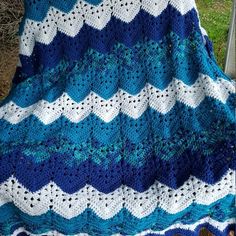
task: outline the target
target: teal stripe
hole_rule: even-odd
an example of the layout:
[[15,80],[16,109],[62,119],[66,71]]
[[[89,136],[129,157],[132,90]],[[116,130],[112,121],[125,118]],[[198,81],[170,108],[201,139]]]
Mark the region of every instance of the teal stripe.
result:
[[102,233],[99,235],[109,235],[112,233],[120,232],[121,227],[125,234],[132,234],[137,233],[146,229],[151,228],[154,230],[162,230],[175,223],[192,224],[205,217],[209,216],[216,221],[223,222],[230,218],[234,217],[236,212],[234,207],[235,195],[227,195],[227,196],[209,205],[202,205],[193,203],[184,210],[176,214],[170,214],[160,208],[156,208],[154,212],[148,216],[141,219],[136,218],[125,209],[122,209],[119,213],[109,220],[104,220],[98,217],[92,210],[88,209],[80,215],[69,220],[64,218],[57,214],[51,211],[49,211],[45,214],[38,216],[31,216],[24,213],[11,204],[5,204],[0,209],[0,227],[2,223],[2,233],[7,235],[12,233],[7,225],[9,221],[16,224],[22,224],[25,228],[33,233],[44,233],[52,229],[57,230],[67,235],[76,233],[90,231],[87,233]]
[[[92,90],[105,99],[111,98],[120,88],[133,95],[139,93],[144,87],[147,82],[157,88],[163,90],[169,85],[174,77],[182,81],[187,85],[193,85],[201,73],[207,75],[214,81],[219,77],[231,81],[218,67],[214,60],[210,58],[204,46],[200,42],[198,32],[194,35],[192,40],[188,39],[181,40],[176,34],[172,32],[162,40],[157,42],[150,40],[142,42],[138,42],[134,47],[130,48],[120,43],[116,44],[111,52],[106,54],[100,53],[95,50],[90,48],[82,59],[71,63],[62,60],[56,68],[45,70],[38,74],[25,80],[11,89],[10,93],[6,99],[0,103],[3,105],[12,100],[18,105],[22,107],[26,107],[31,105],[42,99],[53,102],[65,92],[76,102],[81,102]],[[170,58],[167,45],[171,42],[172,46],[172,53],[175,58]]]
[[[206,155],[208,156],[215,152],[216,147],[222,142],[228,140],[233,140],[235,136],[235,132],[232,128],[230,131],[230,126],[224,125],[226,126],[220,126],[212,132],[212,130],[203,131],[199,133],[193,132],[188,133],[188,135],[182,131],[177,133],[169,139],[163,139],[160,137],[153,137],[147,138],[135,145],[134,144],[126,150],[123,150],[125,141],[121,138],[114,143],[110,143],[103,145],[90,139],[78,145],[67,140],[60,140],[60,138],[55,138],[56,142],[46,142],[48,141],[38,143],[31,140],[26,140],[23,144],[21,140],[17,142],[11,142],[9,146],[4,143],[0,143],[0,151],[2,155],[10,155],[17,150],[29,161],[35,163],[40,163],[50,159],[52,154],[64,155],[62,156],[70,155],[70,161],[66,160],[66,165],[71,166],[75,165],[75,163],[79,164],[87,160],[89,160],[99,165],[101,165],[105,168],[113,163],[115,158],[115,163],[119,163],[124,157],[126,162],[133,166],[137,166],[139,167],[145,164],[151,158],[155,155],[162,159],[169,160],[178,157],[187,150],[190,149],[194,151],[201,151],[202,155]],[[123,157],[120,153],[126,154]],[[73,150],[80,150],[76,152]],[[204,150],[202,147],[204,144]]]
[[177,102],[170,112],[164,115],[150,108],[145,111],[140,118],[134,119],[126,115],[121,113],[110,122],[106,123],[94,114],[89,115],[88,117],[78,123],[73,123],[63,116],[48,125],[44,125],[38,118],[32,115],[15,125],[10,123],[6,120],[0,119],[0,138],[2,142],[16,142],[24,140],[39,141],[50,138],[55,134],[68,139],[76,143],[81,143],[92,137],[103,143],[109,143],[117,141],[122,137],[136,143],[142,141],[150,134],[154,134],[155,136],[168,138],[175,135],[175,134],[180,128],[199,132],[211,128],[211,125],[221,121],[229,124],[235,122],[234,108],[235,100],[235,94],[229,96],[229,98],[226,104],[224,104],[217,100],[207,97],[198,107],[194,109],[185,105],[184,103]]

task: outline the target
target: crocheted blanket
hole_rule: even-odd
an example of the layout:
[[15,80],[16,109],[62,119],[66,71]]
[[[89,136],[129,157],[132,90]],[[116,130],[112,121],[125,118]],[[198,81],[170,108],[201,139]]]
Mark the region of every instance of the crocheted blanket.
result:
[[26,0],[24,17],[19,29],[20,39],[19,64],[16,71],[10,93],[0,104],[0,235],[6,236],[11,235],[90,235],[94,236],[127,235],[145,235],[172,236],[176,234],[196,236],[202,227],[206,227],[217,236],[225,236],[236,226],[235,189],[236,154],[235,117],[235,82],[221,71],[215,59],[211,41],[201,26],[194,0]]

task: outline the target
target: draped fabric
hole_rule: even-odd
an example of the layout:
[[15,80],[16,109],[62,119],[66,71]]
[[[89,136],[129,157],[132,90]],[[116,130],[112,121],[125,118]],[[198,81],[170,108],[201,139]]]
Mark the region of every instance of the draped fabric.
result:
[[211,41],[200,23],[196,6],[193,0],[37,0],[25,0],[25,14],[20,26],[19,63],[9,95],[0,104],[0,235],[52,235],[95,235],[100,236],[121,235],[145,235],[172,236],[176,234],[196,236],[202,227],[206,227],[217,236],[225,236],[236,226],[235,189],[236,152],[235,125],[235,82],[222,72],[215,59]]

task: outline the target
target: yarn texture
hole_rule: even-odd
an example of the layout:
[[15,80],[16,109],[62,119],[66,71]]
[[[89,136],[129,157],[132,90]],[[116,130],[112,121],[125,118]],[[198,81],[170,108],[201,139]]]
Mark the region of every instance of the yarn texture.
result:
[[235,82],[222,71],[215,60],[212,43],[200,22],[197,8],[194,0],[25,0],[25,13],[19,28],[20,43],[19,50],[19,62],[9,95],[0,102],[0,236],[48,235],[115,236],[140,235],[173,236],[177,234],[185,236],[197,236],[203,226],[217,236],[225,236],[236,227],[235,186],[236,179]]

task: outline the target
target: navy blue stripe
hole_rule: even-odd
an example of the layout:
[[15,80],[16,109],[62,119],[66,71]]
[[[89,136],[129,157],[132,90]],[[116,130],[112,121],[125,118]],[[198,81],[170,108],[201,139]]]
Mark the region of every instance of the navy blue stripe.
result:
[[80,31],[78,35],[73,38],[66,35],[60,32],[59,31],[51,44],[47,45],[37,42],[34,49],[33,53],[30,57],[21,55],[20,57],[22,65],[22,73],[31,76],[38,72],[42,67],[53,68],[58,64],[60,60],[65,59],[73,61],[80,59],[89,48],[93,48],[102,53],[106,53],[109,52],[117,41],[122,43],[131,48],[138,40],[142,40],[146,37],[153,40],[158,41],[162,39],[168,33],[172,31],[179,35],[180,39],[185,39],[187,37],[194,31],[200,32],[198,16],[196,10],[193,9],[183,16],[176,9],[170,6],[164,10],[160,16],[156,17],[153,16],[143,10],[142,9],[130,23],[126,23],[118,19],[113,16],[104,29],[98,30],[85,24]]
[[164,48],[160,49],[160,44],[150,41],[136,44],[135,48],[130,49],[118,43],[114,47],[110,55],[99,53],[93,50],[88,52],[81,61],[71,63],[62,61],[53,69],[46,70],[42,73],[29,78],[24,83],[24,77],[19,77],[17,82],[21,84],[15,84],[8,96],[1,104],[5,104],[12,99],[18,105],[22,107],[27,107],[42,99],[52,102],[65,92],[76,102],[80,102],[92,91],[105,99],[111,98],[120,88],[133,95],[139,93],[148,82],[160,90],[164,90],[175,77],[187,85],[191,86],[199,77],[199,72],[209,77],[214,81],[220,77],[226,80],[230,79],[221,71],[214,60],[210,59],[203,47],[197,47],[198,43],[196,37],[194,43],[190,40],[186,40],[179,44],[176,35],[169,36],[165,40],[166,45],[170,40],[172,44],[172,54],[176,55],[175,59],[171,58]]
[[[48,154],[40,157],[40,152],[31,152],[22,145],[19,144],[16,148],[0,157],[0,182],[7,180],[11,175],[15,175],[20,182],[31,191],[36,191],[51,181],[56,182],[65,192],[72,193],[76,192],[86,184],[90,184],[100,191],[107,193],[112,191],[124,184],[140,192],[147,190],[156,180],[172,188],[178,188],[192,175],[210,184],[217,182],[226,172],[229,168],[236,169],[236,154],[234,150],[236,146],[236,140],[228,140],[205,145],[204,150],[194,148],[188,148],[180,155],[177,154],[172,158],[168,160],[162,159],[161,150],[155,151],[155,145],[145,150],[136,151],[132,149],[132,145],[127,143],[119,151],[105,153],[102,159],[98,153],[94,153],[93,159],[88,149],[93,147],[87,146],[87,150],[81,150],[71,145],[71,149],[67,149],[68,145],[64,146],[64,153],[49,148],[53,141],[47,143],[45,149]],[[60,147],[60,143],[58,143],[58,150]],[[210,153],[206,154],[208,149]]]

